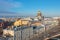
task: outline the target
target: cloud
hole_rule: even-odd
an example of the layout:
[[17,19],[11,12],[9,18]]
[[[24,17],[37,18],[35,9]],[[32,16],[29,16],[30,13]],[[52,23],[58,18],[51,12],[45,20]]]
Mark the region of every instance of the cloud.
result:
[[0,11],[1,14],[9,14],[7,13],[12,14],[16,14],[14,13],[18,14],[15,12],[10,12],[4,11]]
[[6,0],[0,0],[0,11],[3,10],[9,10],[13,8],[16,8],[14,9],[19,8],[23,5],[22,4],[21,2],[17,2]]
[[0,11],[0,16],[15,16],[20,15],[15,12],[12,12],[4,11]]

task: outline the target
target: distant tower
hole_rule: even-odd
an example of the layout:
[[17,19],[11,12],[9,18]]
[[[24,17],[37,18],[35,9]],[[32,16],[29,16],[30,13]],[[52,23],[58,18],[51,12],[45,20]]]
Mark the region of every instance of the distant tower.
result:
[[36,18],[42,23],[43,23],[44,17],[40,11],[38,11],[37,14]]
[[39,10],[36,17],[39,19],[42,19],[42,15],[40,11]]
[[38,18],[40,16],[41,18],[42,15],[40,11],[38,11],[37,16]]

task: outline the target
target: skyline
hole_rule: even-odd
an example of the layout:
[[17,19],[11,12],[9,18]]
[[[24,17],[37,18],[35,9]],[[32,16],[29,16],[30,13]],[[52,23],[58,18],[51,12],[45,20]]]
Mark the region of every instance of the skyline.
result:
[[28,16],[36,16],[38,11],[39,10],[40,10],[43,16],[53,17],[54,16],[60,16],[60,10],[59,12],[60,8],[59,9],[60,5],[60,0],[0,0],[0,15],[11,15],[9,14],[14,15],[18,15],[22,16],[20,15],[25,16],[23,15]]

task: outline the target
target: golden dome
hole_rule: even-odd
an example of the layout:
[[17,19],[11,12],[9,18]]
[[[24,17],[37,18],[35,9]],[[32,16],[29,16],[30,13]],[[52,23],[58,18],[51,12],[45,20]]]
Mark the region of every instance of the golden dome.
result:
[[37,16],[42,16],[40,11],[38,11]]

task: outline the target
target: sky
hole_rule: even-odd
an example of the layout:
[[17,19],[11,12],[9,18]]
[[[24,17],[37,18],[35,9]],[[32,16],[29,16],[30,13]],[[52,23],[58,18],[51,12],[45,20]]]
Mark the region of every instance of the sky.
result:
[[18,16],[18,15],[21,16],[36,16],[38,11],[40,10],[40,12],[41,12],[43,16],[52,17],[56,16],[60,16],[60,0],[0,0],[0,15],[3,15],[1,16],[6,15],[10,15],[15,16],[13,15]]

